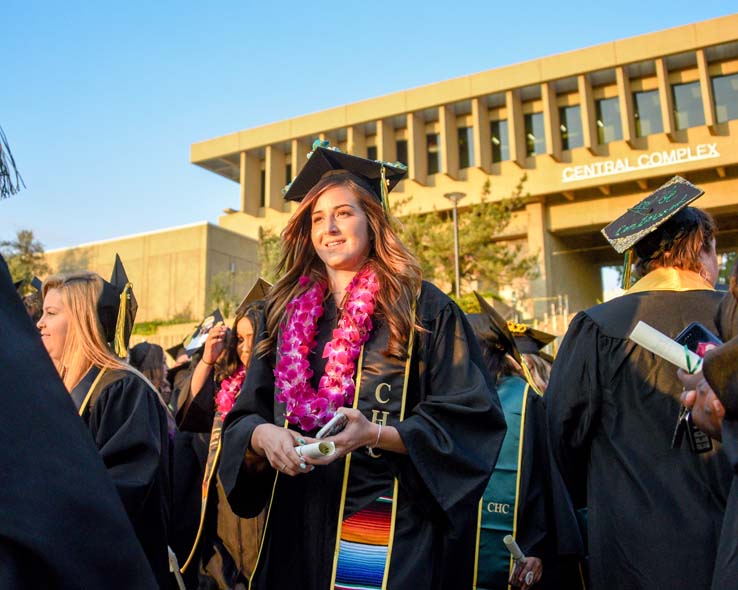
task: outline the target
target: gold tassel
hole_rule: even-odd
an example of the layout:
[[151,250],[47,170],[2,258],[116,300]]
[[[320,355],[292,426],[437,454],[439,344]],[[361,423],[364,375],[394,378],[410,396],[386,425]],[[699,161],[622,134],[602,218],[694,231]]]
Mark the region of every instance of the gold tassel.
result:
[[631,285],[631,272],[633,261],[633,252],[632,248],[626,251],[624,259],[623,267],[623,271],[622,288],[625,290],[629,289]]
[[125,359],[127,356],[127,348],[125,340],[125,333],[126,317],[131,296],[132,283],[127,282],[120,296],[120,304],[116,324],[114,340],[114,353],[120,358]]
[[543,392],[537,386],[524,358],[521,358],[521,363],[525,379],[536,394],[541,397],[543,396]]
[[387,184],[385,176],[385,168],[382,164],[381,169],[381,194],[382,206],[386,214],[389,215],[389,206],[388,197]]

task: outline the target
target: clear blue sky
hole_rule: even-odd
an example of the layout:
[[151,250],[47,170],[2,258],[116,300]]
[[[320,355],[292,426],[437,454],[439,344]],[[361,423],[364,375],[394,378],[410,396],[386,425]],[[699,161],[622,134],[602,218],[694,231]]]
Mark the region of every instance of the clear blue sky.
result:
[[32,229],[47,250],[216,218],[224,207],[238,207],[239,186],[189,163],[189,144],[251,127],[500,66],[728,14],[735,11],[735,1],[623,0],[612,2],[493,2],[344,1],[220,2],[45,2],[4,0],[0,13],[3,25],[0,34],[0,120],[28,189],[0,203],[0,240],[12,238],[19,229]]

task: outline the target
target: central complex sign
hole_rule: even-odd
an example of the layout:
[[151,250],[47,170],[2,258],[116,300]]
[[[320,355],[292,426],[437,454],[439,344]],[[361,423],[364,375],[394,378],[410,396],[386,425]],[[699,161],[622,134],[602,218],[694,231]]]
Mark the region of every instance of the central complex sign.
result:
[[693,146],[681,147],[668,150],[645,153],[634,157],[627,157],[607,160],[564,168],[562,172],[562,182],[566,183],[626,173],[641,170],[662,167],[687,162],[718,158],[720,155],[715,142]]

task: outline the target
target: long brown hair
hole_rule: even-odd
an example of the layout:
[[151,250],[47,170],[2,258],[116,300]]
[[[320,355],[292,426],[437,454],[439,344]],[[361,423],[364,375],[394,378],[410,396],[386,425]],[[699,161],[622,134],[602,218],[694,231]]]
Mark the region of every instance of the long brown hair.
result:
[[680,211],[635,245],[635,268],[637,276],[642,277],[659,267],[674,267],[699,273],[702,269],[701,252],[709,253],[712,247],[712,241],[717,231],[717,225],[710,214],[698,208],[686,207]]
[[68,324],[64,348],[60,359],[55,364],[65,386],[69,392],[75,387],[92,366],[113,369],[125,369],[126,365],[116,358],[109,349],[105,340],[104,332],[97,313],[97,302],[102,291],[103,281],[98,275],[90,272],[78,272],[74,273],[53,275],[46,279],[42,288],[43,298],[52,289],[58,289],[63,303],[68,314]]
[[262,308],[263,304],[259,302],[238,310],[234,319],[231,330],[229,332],[226,348],[216,361],[215,368],[215,379],[218,383],[234,374],[238,367],[240,360],[237,350],[238,342],[237,326],[241,319],[246,318],[251,323],[253,331],[251,344],[252,352],[258,325],[258,320],[259,312]]
[[380,289],[376,296],[375,316],[386,320],[390,333],[388,347],[384,354],[400,357],[407,355],[407,342],[415,320],[413,313],[414,302],[420,291],[422,274],[418,262],[397,236],[384,210],[374,194],[362,186],[352,174],[347,172],[330,175],[319,181],[307,194],[281,234],[283,255],[277,269],[285,274],[271,289],[266,301],[266,324],[268,335],[259,345],[257,351],[260,355],[275,350],[280,323],[283,319],[287,303],[307,290],[307,286],[299,286],[299,278],[304,275],[315,281],[327,281],[326,268],[314,248],[311,239],[311,213],[319,197],[327,190],[336,187],[345,187],[356,195],[367,218],[370,244],[369,261],[379,280]]

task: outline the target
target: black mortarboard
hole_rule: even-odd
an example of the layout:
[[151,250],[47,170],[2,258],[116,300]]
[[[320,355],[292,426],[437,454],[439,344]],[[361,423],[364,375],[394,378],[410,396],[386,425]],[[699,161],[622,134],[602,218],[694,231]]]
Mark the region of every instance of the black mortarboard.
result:
[[205,344],[210,330],[215,326],[224,322],[223,316],[218,308],[206,316],[200,324],[194,330],[190,338],[185,341],[184,347],[188,355],[190,356]]
[[165,350],[171,357],[175,362],[178,356],[184,351],[184,345],[181,341],[175,345],[169,348],[165,349]]
[[236,316],[240,313],[248,306],[257,301],[264,299],[267,295],[272,286],[269,282],[259,277],[255,282],[244,298],[239,304],[236,310]]
[[42,289],[42,282],[37,276],[33,276],[30,281],[26,281],[26,279],[22,279],[13,283],[16,290],[20,293],[23,287],[27,283],[31,285],[31,286],[36,292],[41,293]]
[[106,341],[111,344],[119,357],[125,358],[138,307],[136,299],[124,268],[119,256],[117,254],[110,282],[103,280],[103,288],[97,304],[98,315],[103,328]]
[[479,303],[481,309],[482,315],[488,319],[488,327],[491,332],[491,341],[506,354],[510,354],[518,363],[522,363],[522,359],[514,338],[508,326],[508,324],[503,318],[476,290],[474,293]]
[[[308,156],[308,161],[293,181],[283,189],[285,199],[292,201],[301,201],[305,196],[323,177],[327,172],[344,170],[358,177],[366,186],[386,208],[386,196],[406,174],[407,170],[406,166],[398,162],[390,163],[368,159],[342,152],[336,148],[328,147],[328,142],[323,142],[316,140],[313,145],[313,150]],[[382,184],[383,178],[386,182],[383,196]]]
[[632,248],[645,239],[653,232],[703,194],[703,191],[680,176],[675,176],[617,219],[601,230],[606,239],[618,253],[625,253],[623,280],[623,288],[627,289],[630,285],[630,275],[633,259],[633,253]]
[[679,176],[675,176],[617,219],[601,230],[604,236],[618,253],[624,253],[674,215],[702,195],[704,191]]

